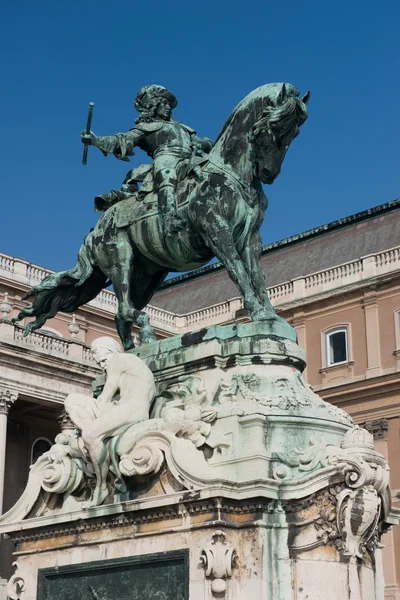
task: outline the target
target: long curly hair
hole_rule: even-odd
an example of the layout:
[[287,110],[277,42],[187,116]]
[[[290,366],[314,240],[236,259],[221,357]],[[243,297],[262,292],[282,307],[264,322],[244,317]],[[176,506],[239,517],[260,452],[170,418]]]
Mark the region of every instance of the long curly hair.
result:
[[156,114],[161,101],[163,98],[158,96],[154,96],[156,97],[151,98],[147,104],[145,108],[141,113],[135,120],[135,124],[138,124],[142,122],[147,123],[155,120]]

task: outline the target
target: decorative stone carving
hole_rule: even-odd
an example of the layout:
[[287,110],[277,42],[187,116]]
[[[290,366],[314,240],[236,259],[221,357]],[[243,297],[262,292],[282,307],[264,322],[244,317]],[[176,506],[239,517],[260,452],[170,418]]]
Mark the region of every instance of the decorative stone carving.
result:
[[[145,420],[149,418],[150,406],[155,394],[155,387],[153,374],[143,361],[133,354],[122,353],[119,344],[112,338],[103,337],[95,340],[92,345],[92,352],[96,361],[107,373],[106,383],[101,394],[96,398],[89,397],[79,394],[70,394],[65,401],[65,409],[72,421],[80,431],[80,437],[87,452],[96,478],[96,482],[91,501],[92,505],[100,505],[106,499],[110,492],[107,483],[107,478],[112,459],[105,440],[119,434],[130,426]],[[119,392],[119,399],[115,396]]]
[[213,594],[220,598],[225,596],[227,588],[227,584],[226,579],[230,578],[232,574],[232,568],[234,567],[236,556],[236,552],[226,540],[226,534],[221,530],[217,530],[213,535],[211,545],[202,550],[200,559],[205,569],[205,576],[211,580],[211,590]]
[[375,440],[382,439],[386,439],[388,430],[388,421],[385,417],[380,419],[374,420],[361,423],[360,426],[365,429],[372,434]]
[[[303,381],[300,373],[293,373],[292,378],[288,373],[283,376],[278,376],[267,379],[259,376],[253,373],[235,373],[230,380],[226,380],[222,379],[220,384],[219,401],[222,404],[227,401],[234,402],[244,409],[247,404],[269,408],[277,408],[284,410],[294,409],[311,405],[310,391]],[[260,389],[264,390],[260,393]]]
[[[93,476],[93,472],[90,467],[82,457],[81,451],[77,444],[78,440],[64,433],[56,435],[55,443],[50,450],[42,455],[38,460],[35,466],[36,469],[41,468],[41,486],[46,492],[63,493],[72,493],[78,488],[82,481],[85,472]],[[74,453],[74,440],[76,444]]]
[[[97,439],[88,435],[99,422],[98,413],[107,419],[130,393],[131,418],[141,401],[141,371],[133,382],[128,358],[116,350],[108,356],[97,356],[107,371],[103,384],[96,384],[98,399],[84,396],[74,409],[100,411],[81,425],[69,409],[69,415],[75,425],[62,417],[62,429],[53,447],[32,466],[26,490],[15,506],[0,518],[0,533],[8,533],[17,544],[17,551],[29,588],[35,581],[35,572],[43,559],[60,565],[97,561],[100,553],[108,558],[127,556],[127,541],[137,539],[135,556],[167,550],[185,545],[185,563],[190,565],[190,597],[206,600],[265,597],[292,600],[294,596],[320,597],[322,589],[329,598],[381,598],[373,583],[381,581],[379,539],[384,529],[398,520],[396,510],[392,510],[386,459],[375,450],[371,433],[358,427],[350,427],[351,419],[315,395],[298,374],[305,363],[294,342],[281,342],[279,336],[264,337],[261,322],[213,328],[194,335],[162,340],[133,351],[151,366],[158,381],[155,396],[147,405],[142,419],[126,422],[120,429],[100,430],[107,496],[97,502],[91,494],[98,481],[92,448]],[[115,355],[128,361],[115,385],[127,376],[128,393],[119,385],[120,396],[110,393],[110,382],[117,371],[112,362]],[[85,595],[102,599],[101,580],[95,579],[92,592],[87,581]],[[107,584],[107,598],[119,594]],[[240,560],[234,570],[235,549],[240,550]],[[27,600],[35,592],[30,590],[22,600]]]
[[209,404],[208,393],[203,378],[196,376],[186,376],[177,378],[179,379],[171,383],[163,383],[159,384],[155,401],[155,407],[151,415],[154,418],[160,417],[163,410],[167,405],[170,407],[183,408],[188,405],[193,404],[197,406],[204,406]]
[[362,558],[366,550],[367,544],[375,534],[380,514],[381,500],[374,485],[371,484],[362,486],[358,489],[352,489],[346,488],[339,493],[337,500],[337,520],[339,533],[343,541],[342,551],[344,555],[353,558]]
[[12,405],[18,398],[18,393],[4,388],[0,388],[0,414],[4,414],[7,415]]
[[[298,469],[295,474],[287,468],[286,477],[295,476],[299,477],[301,471],[309,472],[321,468],[333,468],[341,473],[344,483],[333,485],[311,496],[309,505],[319,509],[319,513],[314,519],[314,526],[317,532],[317,540],[325,544],[333,543],[343,555],[352,559],[362,558],[367,550],[373,551],[379,542],[378,523],[383,506],[387,510],[390,505],[389,476],[387,465],[383,456],[374,450],[373,437],[369,432],[356,425],[344,435],[340,448],[321,441],[310,440],[310,446],[303,451],[296,450],[284,459],[290,467]],[[282,471],[276,468],[275,479],[283,479]]]
[[[292,467],[298,467],[299,471],[308,472],[320,467],[324,468],[327,464],[328,458],[326,450],[328,444],[322,439],[318,441],[311,437],[309,441],[309,447],[305,449],[296,448],[289,454],[278,453],[278,458],[286,465]],[[283,479],[282,470],[277,471],[276,479]],[[289,471],[284,471],[288,475],[289,475]]]
[[333,543],[340,548],[341,546],[340,534],[338,529],[337,518],[337,511],[336,507],[337,499],[337,495],[342,491],[342,486],[337,485],[313,495],[312,500],[314,503],[320,510],[318,517],[314,520],[314,526],[317,531],[317,538],[323,542],[324,544]]
[[354,425],[354,421],[350,415],[343,410],[336,406],[328,402],[323,401],[319,398],[320,402],[318,407],[324,412],[325,412],[332,417],[337,421],[346,425],[350,425],[350,426]]
[[8,294],[9,293],[5,292],[4,297],[1,303],[0,304],[0,319],[9,321],[9,314],[10,314],[12,310],[12,306],[8,300]]
[[7,587],[7,592],[9,600],[20,600],[24,598],[26,590],[25,577],[21,573],[19,564],[14,561],[13,566],[16,570],[14,574],[8,582]]
[[[176,435],[192,441],[196,447],[201,447],[206,441],[211,431],[211,423],[215,421],[218,414],[216,409],[209,403],[208,393],[203,380],[196,376],[180,377],[178,381],[163,387],[155,402],[155,409],[152,416],[162,418],[165,422],[163,429],[168,430]],[[213,445],[212,440],[208,442]]]
[[175,468],[176,456],[183,455],[185,460],[197,469],[199,480],[205,475],[206,460],[201,449],[206,443],[211,449],[230,446],[226,436],[212,431],[212,423],[217,419],[217,410],[210,405],[204,382],[200,377],[187,376],[162,387],[155,403],[154,418],[149,419],[149,410],[155,391],[153,375],[143,361],[132,354],[122,354],[118,344],[110,338],[98,338],[92,346],[96,360],[105,371],[106,379],[102,392],[96,399],[78,394],[70,394],[65,401],[65,409],[60,418],[61,432],[57,437],[51,449],[40,458],[30,473],[45,492],[71,495],[77,491],[86,478],[95,479],[95,485],[86,485],[87,489],[92,491],[92,497],[84,506],[99,506],[110,496],[128,492],[123,478],[158,474],[167,456],[170,463],[170,468],[181,482],[182,477]]
[[76,315],[74,314],[73,313],[71,322],[68,325],[68,329],[71,335],[71,338],[76,338],[80,330],[80,328],[77,322],[76,321]]
[[[311,437],[307,448],[303,449],[295,448],[291,453],[277,453],[278,458],[287,468],[292,466],[293,470],[287,469],[282,470],[282,465],[276,465],[274,472],[274,477],[279,480],[285,478],[301,478],[301,472],[308,472],[324,467],[350,463],[360,475],[362,470],[368,471],[368,477],[370,473],[369,469],[376,468],[386,485],[387,481],[387,467],[383,456],[377,453],[374,449],[373,436],[367,431],[356,425],[344,435],[340,449],[322,439],[318,441]],[[378,463],[371,466],[362,458],[364,451],[369,460],[373,455]],[[383,468],[385,473],[380,473]],[[348,471],[347,466],[344,472]]]
[[75,426],[65,410],[63,410],[57,419],[60,425],[60,428],[62,432],[66,431],[68,432],[73,431],[75,430]]

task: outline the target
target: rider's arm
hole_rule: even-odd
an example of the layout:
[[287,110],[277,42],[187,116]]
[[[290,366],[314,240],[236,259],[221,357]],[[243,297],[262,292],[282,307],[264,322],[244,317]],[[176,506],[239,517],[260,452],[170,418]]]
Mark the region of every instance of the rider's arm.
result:
[[193,143],[200,146],[203,152],[208,154],[214,146],[214,142],[209,138],[205,137],[201,138],[196,135],[193,135],[191,139]]
[[123,160],[127,160],[127,156],[134,156],[134,147],[138,145],[144,136],[143,132],[139,129],[133,128],[132,130],[126,133],[121,133],[111,136],[96,136],[92,133],[91,141],[91,145],[98,147],[105,155],[112,154],[118,159]]
[[115,395],[119,389],[120,380],[122,372],[120,361],[116,360],[112,357],[109,362],[107,372],[107,378],[102,392],[97,399],[98,401],[107,403],[111,403]]

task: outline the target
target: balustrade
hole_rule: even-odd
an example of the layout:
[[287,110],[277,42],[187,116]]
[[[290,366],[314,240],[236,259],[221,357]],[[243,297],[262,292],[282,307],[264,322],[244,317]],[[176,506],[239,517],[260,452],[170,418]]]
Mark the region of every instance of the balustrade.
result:
[[[270,287],[268,291],[271,301],[275,306],[354,283],[363,279],[380,275],[399,268],[400,262],[400,246],[388,250],[308,275]],[[234,318],[237,310],[242,307],[241,299],[233,299],[202,309],[181,315],[149,305],[146,309],[152,322],[164,325],[166,329],[172,333],[180,333],[206,325],[229,321]],[[20,281],[25,278],[28,285],[35,281],[39,282],[52,272],[42,268],[0,253],[0,272],[13,279],[15,276]],[[43,341],[38,333],[29,336],[30,342],[24,342],[20,333],[18,335],[21,342],[46,349],[50,349],[62,354],[69,354],[63,343],[68,345],[68,341],[58,342]],[[114,293],[108,290],[102,290],[90,304],[111,312],[115,314],[117,307],[117,300]]]

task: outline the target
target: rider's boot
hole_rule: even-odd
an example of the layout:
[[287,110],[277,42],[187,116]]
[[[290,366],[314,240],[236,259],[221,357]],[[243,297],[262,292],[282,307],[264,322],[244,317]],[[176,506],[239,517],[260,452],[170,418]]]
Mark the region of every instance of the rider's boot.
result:
[[130,184],[123,184],[121,190],[111,190],[109,193],[96,196],[94,200],[96,212],[103,212],[116,203],[122,200],[129,198],[133,195],[138,191],[138,186]]
[[185,227],[183,219],[177,214],[175,202],[175,186],[168,184],[159,188],[158,197],[159,206],[162,216],[163,226],[165,233],[174,233]]

